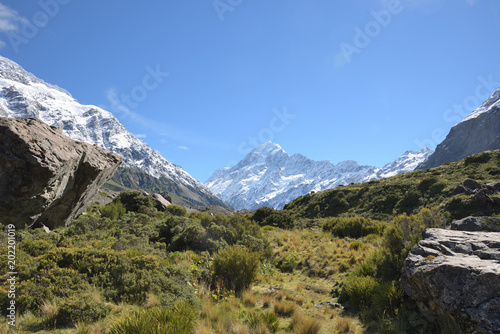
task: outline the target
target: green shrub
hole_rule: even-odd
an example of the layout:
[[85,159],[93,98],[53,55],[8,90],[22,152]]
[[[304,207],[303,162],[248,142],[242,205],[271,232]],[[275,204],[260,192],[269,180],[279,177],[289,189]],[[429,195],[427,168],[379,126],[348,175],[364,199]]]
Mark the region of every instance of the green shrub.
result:
[[212,264],[213,274],[216,280],[222,282],[223,286],[235,291],[235,293],[239,294],[244,290],[249,288],[256,277],[259,266],[259,254],[258,254],[240,246],[232,246],[221,250],[215,255]]
[[171,215],[183,217],[186,216],[187,212],[187,211],[184,207],[177,205],[169,205],[165,210],[166,212],[171,214]]
[[344,217],[328,218],[323,225],[323,230],[328,231],[338,237],[344,238],[345,237],[358,238],[372,234],[376,234],[380,235],[384,229],[385,224],[381,222],[358,216],[359,217]]
[[126,209],[124,205],[118,200],[117,200],[100,207],[100,211],[102,216],[109,218],[113,220],[120,218],[126,213]]
[[258,223],[262,225],[268,217],[276,211],[272,208],[266,207],[261,207],[260,209],[259,207],[253,215],[251,219]]
[[126,315],[111,327],[109,331],[110,334],[133,334],[137,333],[152,334],[190,334],[194,332],[194,327],[197,316],[197,311],[193,306],[185,302],[176,302],[172,308],[155,308],[141,311]]
[[87,294],[81,294],[75,295],[75,294],[63,300],[65,301],[60,306],[57,314],[55,320],[58,325],[81,322],[94,322],[106,317],[112,308],[99,301],[95,300]]
[[421,202],[420,197],[421,195],[417,192],[413,190],[409,190],[400,201],[396,204],[396,208],[397,212],[410,214],[411,213],[420,206]]
[[430,176],[432,177],[425,178],[419,183],[418,187],[417,187],[419,191],[421,191],[422,194],[428,191],[432,185],[438,182],[440,180],[435,176]]
[[114,202],[121,202],[125,207],[127,212],[132,211],[132,212],[151,211],[155,209],[155,204],[153,200],[149,197],[144,195],[138,191],[126,191],[120,193],[118,197],[114,199]]
[[363,310],[368,308],[372,305],[373,297],[377,288],[379,284],[376,278],[369,276],[349,276],[343,283],[343,288],[340,299],[344,301],[348,300],[353,308],[358,311]]
[[373,305],[378,314],[386,314],[395,315],[401,307],[403,303],[404,299],[404,293],[401,289],[396,281],[389,282],[382,282],[375,290],[373,298]]

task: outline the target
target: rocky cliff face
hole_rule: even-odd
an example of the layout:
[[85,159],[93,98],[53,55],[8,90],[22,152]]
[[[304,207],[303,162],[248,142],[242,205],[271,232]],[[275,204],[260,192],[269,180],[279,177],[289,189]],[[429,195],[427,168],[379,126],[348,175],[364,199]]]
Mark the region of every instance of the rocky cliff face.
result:
[[[39,119],[52,126],[62,128],[65,134],[75,140],[93,144],[119,154],[123,159],[124,163],[119,170],[124,169],[123,173],[130,175],[138,181],[128,184],[135,189],[141,189],[150,192],[158,192],[169,191],[195,205],[226,205],[198,181],[180,167],[168,161],[158,152],[129,132],[112,113],[96,106],[79,104],[68,92],[61,88],[47,83],[28,72],[11,60],[0,56],[0,117],[31,118]],[[140,175],[135,172],[140,170]]]
[[335,165],[329,161],[314,161],[300,154],[289,155],[277,144],[268,142],[254,149],[241,161],[236,165],[230,168],[224,168],[215,172],[205,184],[212,192],[236,209],[256,209],[263,206],[267,206],[280,209],[289,202],[312,191],[319,191],[336,187],[336,186],[369,181],[391,176],[405,172],[413,171],[417,165],[427,158],[433,152],[427,148],[419,152],[408,151],[395,161],[380,168],[372,166],[363,166],[354,161],[344,161]]
[[413,299],[417,302],[420,310],[429,320],[438,323],[446,333],[498,333],[500,328],[500,233],[494,232],[477,232],[478,226],[489,225],[492,230],[498,229],[498,220],[485,217],[479,218],[469,217],[462,221],[453,224],[454,228],[463,227],[476,232],[438,229],[429,229],[425,231],[423,238],[416,247],[412,249],[404,263],[403,273],[400,283],[403,290]]
[[465,157],[487,150],[491,150],[500,149],[500,89],[498,89],[477,109],[463,120],[452,128],[443,142],[438,145],[434,153],[424,162],[418,166],[418,169],[433,168],[448,162],[452,162],[457,161]]
[[49,126],[37,119],[24,119],[0,118],[0,221],[4,224],[13,224],[19,228],[44,225],[50,228],[65,226],[83,212],[100,186],[110,179],[122,160],[118,155],[104,149],[85,143],[77,142],[62,134],[62,129]]

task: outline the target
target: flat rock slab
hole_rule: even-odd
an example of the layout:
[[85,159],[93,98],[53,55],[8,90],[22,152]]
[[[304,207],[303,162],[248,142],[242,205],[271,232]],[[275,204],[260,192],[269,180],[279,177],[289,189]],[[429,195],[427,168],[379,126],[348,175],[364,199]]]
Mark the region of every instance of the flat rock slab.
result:
[[32,119],[0,118],[0,221],[4,224],[13,224],[19,228],[44,225],[50,228],[65,226],[83,212],[101,185],[111,178],[121,162],[121,157],[114,153],[92,145],[76,141],[62,134],[62,129],[49,126],[40,120]]
[[403,273],[400,283],[402,288],[412,299],[416,301],[421,311],[429,320],[439,323],[445,332],[462,333],[500,333],[500,233],[494,232],[477,232],[435,229],[428,229],[424,232],[423,239],[410,252],[404,263]]

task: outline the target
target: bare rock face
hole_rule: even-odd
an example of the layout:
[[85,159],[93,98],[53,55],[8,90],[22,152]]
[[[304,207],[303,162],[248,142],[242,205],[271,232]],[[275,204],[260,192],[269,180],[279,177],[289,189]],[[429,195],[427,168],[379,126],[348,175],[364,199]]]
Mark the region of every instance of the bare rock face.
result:
[[156,208],[160,211],[165,211],[167,207],[171,205],[171,202],[166,199],[160,194],[152,194],[148,196],[154,201],[155,205]]
[[39,120],[32,119],[0,118],[0,221],[4,224],[13,224],[19,228],[44,225],[50,228],[65,226],[83,212],[101,185],[111,178],[121,162],[121,158],[116,154],[89,144],[78,142],[62,134],[62,129],[49,126]]
[[418,245],[412,249],[405,261],[400,285],[407,294],[417,302],[420,310],[429,320],[440,324],[444,333],[500,333],[500,233],[494,232],[474,232],[438,229],[427,229]]

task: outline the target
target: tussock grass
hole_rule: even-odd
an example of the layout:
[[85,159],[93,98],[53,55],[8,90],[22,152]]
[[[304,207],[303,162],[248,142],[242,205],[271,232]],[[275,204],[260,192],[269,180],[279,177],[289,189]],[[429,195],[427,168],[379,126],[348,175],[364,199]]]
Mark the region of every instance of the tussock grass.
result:
[[296,312],[292,318],[291,325],[290,325],[294,333],[299,334],[316,334],[320,333],[322,327],[322,323],[320,320],[307,316],[300,312]]

